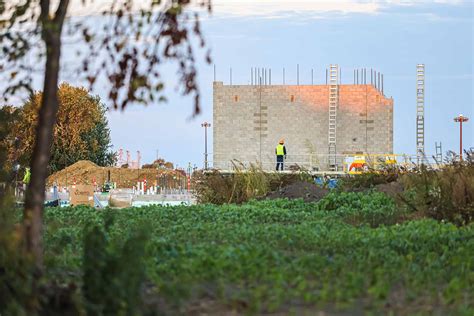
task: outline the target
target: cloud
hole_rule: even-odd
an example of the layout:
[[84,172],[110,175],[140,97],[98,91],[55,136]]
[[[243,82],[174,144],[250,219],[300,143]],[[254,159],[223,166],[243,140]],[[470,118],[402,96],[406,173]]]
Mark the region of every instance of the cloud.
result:
[[286,0],[257,0],[253,1],[249,0],[242,0],[238,1],[228,0],[215,0],[213,3],[213,11],[215,15],[240,16],[257,16],[278,18],[287,16],[289,14],[296,14],[312,12],[317,13],[337,12],[342,14],[355,13],[375,14],[382,7],[378,4],[373,2],[368,3],[366,2],[351,1],[347,0],[343,1],[303,0],[290,1]]
[[374,15],[384,13],[393,9],[400,8],[406,8],[439,6],[471,4],[470,0],[468,2],[460,0],[376,0],[372,1],[358,0],[212,0],[213,10],[213,18],[230,17],[255,17],[269,19],[275,19],[292,17],[297,16],[310,16],[315,19],[319,19],[332,18],[336,16],[346,16],[352,14],[361,14]]
[[[291,16],[308,13],[320,16],[323,18],[325,14],[338,14],[342,15],[355,14],[377,14],[385,10],[395,7],[404,7],[434,4],[437,5],[456,5],[470,3],[462,0],[376,0],[369,1],[362,0],[212,0],[212,18],[241,17],[284,18]],[[109,9],[113,3],[123,4],[128,0],[72,0],[68,12],[70,16],[77,16],[98,15],[103,11]],[[150,8],[151,0],[133,0],[133,10],[137,11],[144,8]],[[206,0],[191,0],[193,9],[197,11],[204,11],[206,10],[198,5]],[[160,6],[155,7],[155,10],[162,10],[164,7],[169,6],[170,0],[162,0]],[[53,0],[53,7],[59,0]]]

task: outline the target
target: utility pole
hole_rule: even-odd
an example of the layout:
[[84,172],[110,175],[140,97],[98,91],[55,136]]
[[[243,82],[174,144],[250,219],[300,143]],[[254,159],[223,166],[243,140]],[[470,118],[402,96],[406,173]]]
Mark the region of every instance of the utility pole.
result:
[[211,125],[211,124],[207,122],[205,122],[201,124],[202,128],[203,126],[205,130],[205,143],[204,164],[204,169],[207,170],[208,168],[208,159],[207,142],[207,128],[212,126]]
[[461,114],[460,115],[454,118],[454,121],[459,123],[460,127],[460,150],[459,148],[460,154],[460,161],[463,161],[463,154],[462,137],[462,126],[463,122],[467,122],[469,119],[470,118],[466,117]]

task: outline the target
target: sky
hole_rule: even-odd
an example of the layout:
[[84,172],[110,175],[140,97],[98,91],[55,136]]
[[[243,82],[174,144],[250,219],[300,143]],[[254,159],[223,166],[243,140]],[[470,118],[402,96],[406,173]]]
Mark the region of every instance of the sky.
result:
[[[300,64],[300,83],[310,83],[311,69],[315,70],[315,84],[323,84],[325,69],[330,64],[338,64],[342,69],[342,83],[352,83],[353,68],[373,68],[383,73],[385,95],[394,98],[394,152],[398,154],[414,154],[416,150],[415,141],[416,85],[416,64],[425,63],[426,71],[425,147],[428,156],[435,153],[435,142],[442,142],[443,151],[459,149],[459,128],[452,119],[460,113],[472,118],[464,127],[464,148],[474,147],[473,50],[474,6],[472,1],[392,1],[244,0],[214,0],[212,15],[202,12],[202,30],[211,50],[213,65],[206,64],[203,58],[198,58],[198,80],[201,94],[202,114],[192,119],[194,100],[178,95],[173,84],[167,86],[168,103],[133,106],[123,111],[109,111],[108,116],[114,150],[121,148],[132,152],[141,151],[143,162],[152,162],[158,155],[183,167],[189,163],[203,167],[204,131],[200,124],[205,121],[212,123],[212,94],[213,68],[215,64],[217,80],[229,84],[229,71],[232,67],[233,84],[249,84],[251,66],[272,68],[272,82],[281,82],[282,67],[286,69],[286,83],[296,83],[296,65]],[[175,75],[174,69],[166,65],[162,74],[172,79]],[[212,153],[212,130],[209,134],[209,152]],[[63,80],[76,84],[75,79],[62,76]],[[92,92],[101,95],[101,90]]]

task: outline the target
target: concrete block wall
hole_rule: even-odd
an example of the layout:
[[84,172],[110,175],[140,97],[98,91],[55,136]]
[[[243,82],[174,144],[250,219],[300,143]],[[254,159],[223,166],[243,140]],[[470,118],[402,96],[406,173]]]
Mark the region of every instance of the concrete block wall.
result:
[[[328,155],[328,123],[329,85],[301,85],[297,86],[287,85],[225,85],[221,82],[214,82],[213,97],[213,163],[215,168],[226,169],[230,167],[230,161],[235,159],[244,163],[261,163],[265,169],[273,169],[275,157],[274,151],[279,139],[284,138],[288,153],[288,162],[302,165],[310,160],[321,169],[325,169],[324,156]],[[385,97],[371,85],[339,85],[339,104],[337,118],[337,154],[348,154],[360,151],[372,154],[393,153],[393,100]]]

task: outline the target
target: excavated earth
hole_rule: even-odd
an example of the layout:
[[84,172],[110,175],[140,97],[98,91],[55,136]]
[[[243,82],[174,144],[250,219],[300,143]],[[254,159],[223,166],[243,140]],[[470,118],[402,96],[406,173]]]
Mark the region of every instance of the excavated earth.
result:
[[130,188],[135,185],[139,181],[146,179],[149,186],[159,184],[159,177],[166,178],[166,185],[172,187],[179,186],[179,179],[178,172],[173,170],[161,169],[132,169],[112,167],[102,167],[97,165],[90,161],[82,160],[72,165],[49,176],[47,180],[47,185],[52,186],[55,182],[59,187],[72,185],[73,183],[80,184],[94,184],[95,181],[99,186],[106,182],[110,171],[110,181],[116,183],[118,188]]
[[300,198],[307,202],[314,202],[318,201],[328,194],[329,190],[324,188],[319,187],[318,185],[311,183],[302,181],[298,181],[284,187],[274,191],[267,194],[265,198],[268,199],[276,199],[281,198],[296,199]]

